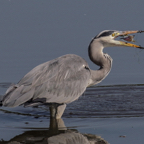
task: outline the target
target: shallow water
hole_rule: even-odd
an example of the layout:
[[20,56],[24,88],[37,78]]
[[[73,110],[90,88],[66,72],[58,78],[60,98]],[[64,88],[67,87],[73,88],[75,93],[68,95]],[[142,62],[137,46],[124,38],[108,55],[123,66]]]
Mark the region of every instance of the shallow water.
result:
[[[68,105],[63,116],[63,121],[62,119],[57,122],[51,121],[51,126],[50,124],[49,113],[48,108],[43,106],[38,108],[23,108],[22,106],[14,108],[8,108],[2,107],[0,110],[0,135],[1,143],[6,143],[14,141],[26,143],[47,143],[53,142],[58,143],[61,139],[69,142],[73,139],[75,139],[74,143],[83,143],[98,142],[95,144],[108,143],[113,143],[117,144],[124,143],[129,143],[134,144],[137,142],[141,143],[143,139],[144,126],[143,122],[144,118],[144,96],[143,98],[144,90],[144,85],[143,84],[139,85],[124,85],[102,86],[88,88],[86,92],[76,101]],[[7,88],[11,84],[7,83],[0,83],[0,95],[2,95]]]

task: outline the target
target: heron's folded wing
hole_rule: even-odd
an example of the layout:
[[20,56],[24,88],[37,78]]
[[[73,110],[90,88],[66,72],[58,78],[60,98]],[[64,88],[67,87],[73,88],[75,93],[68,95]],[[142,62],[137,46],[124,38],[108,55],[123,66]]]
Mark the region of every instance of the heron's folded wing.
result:
[[90,77],[90,71],[84,67],[88,64],[85,61],[85,60],[78,56],[74,55],[66,55],[50,61],[49,61],[38,66],[33,69],[27,74],[23,77],[17,85],[17,88],[12,91],[5,96],[3,103],[5,105],[14,107],[22,104],[30,100],[32,101],[36,101],[36,99],[45,98],[46,102],[67,103],[71,102],[78,98],[85,90],[88,84],[88,81]]

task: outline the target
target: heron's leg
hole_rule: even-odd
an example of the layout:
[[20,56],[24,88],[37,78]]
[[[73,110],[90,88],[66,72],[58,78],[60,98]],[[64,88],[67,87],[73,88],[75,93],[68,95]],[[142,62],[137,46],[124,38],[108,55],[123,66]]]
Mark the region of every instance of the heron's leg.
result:
[[66,104],[60,104],[54,103],[56,104],[51,104],[53,105],[49,106],[50,112],[50,118],[54,118],[58,119],[61,118],[62,115],[66,107]]
[[51,119],[56,118],[57,108],[58,107],[54,104],[53,104],[49,107],[50,113],[50,117]]
[[66,107],[66,104],[64,104],[57,107],[56,119],[60,119],[63,114]]

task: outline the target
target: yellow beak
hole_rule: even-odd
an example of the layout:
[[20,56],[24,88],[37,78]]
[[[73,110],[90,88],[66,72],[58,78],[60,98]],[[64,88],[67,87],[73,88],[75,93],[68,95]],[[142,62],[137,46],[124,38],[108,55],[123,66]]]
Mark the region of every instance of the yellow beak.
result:
[[134,30],[136,31],[122,31],[119,36],[124,35],[126,35],[136,33],[143,33],[144,31],[138,30]]
[[137,45],[125,42],[121,41],[120,40],[120,45],[124,46],[133,47],[137,48],[144,49],[144,47],[142,47],[139,45]]
[[[124,46],[133,47],[137,48],[144,49],[144,47],[142,47],[139,45],[132,44],[127,42],[119,41],[120,43],[120,45]],[[120,32],[119,36],[124,36],[130,34],[136,33],[140,33],[144,32],[144,31],[141,31],[137,30],[135,31],[124,31]]]

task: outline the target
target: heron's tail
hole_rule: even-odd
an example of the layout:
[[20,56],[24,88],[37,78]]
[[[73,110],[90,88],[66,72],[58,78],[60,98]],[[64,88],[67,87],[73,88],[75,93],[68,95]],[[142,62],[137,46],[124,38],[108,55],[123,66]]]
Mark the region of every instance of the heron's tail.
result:
[[0,95],[0,107],[3,106],[3,100],[5,95]]
[[31,99],[34,94],[34,89],[32,88],[31,90],[31,85],[19,85],[18,84],[10,86],[6,92],[6,93],[3,98],[2,103],[3,106],[10,107],[15,107],[23,104]]
[[3,101],[4,103],[5,99],[7,99],[8,95],[14,91],[17,87],[16,85],[11,85],[7,90],[5,95],[1,96],[0,97],[0,106],[3,106]]
[[0,96],[0,108],[2,105],[3,96]]

